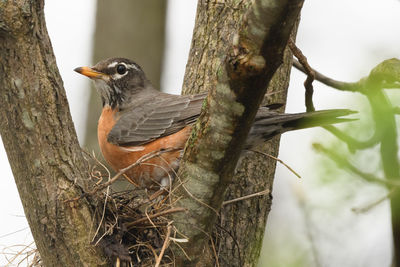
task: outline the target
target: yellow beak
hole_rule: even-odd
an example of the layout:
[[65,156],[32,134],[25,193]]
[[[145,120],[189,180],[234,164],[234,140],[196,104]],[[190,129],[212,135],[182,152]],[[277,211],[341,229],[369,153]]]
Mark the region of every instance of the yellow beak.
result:
[[73,70],[92,79],[95,78],[93,79],[99,78],[103,78],[103,79],[107,77],[108,79],[108,75],[105,74],[101,72],[96,71],[89,67],[78,67]]

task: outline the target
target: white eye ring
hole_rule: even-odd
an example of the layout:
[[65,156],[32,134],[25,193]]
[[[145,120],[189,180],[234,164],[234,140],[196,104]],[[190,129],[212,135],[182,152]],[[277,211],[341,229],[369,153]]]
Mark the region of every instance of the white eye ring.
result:
[[123,62],[114,62],[107,67],[116,68],[116,73],[112,75],[112,79],[115,80],[117,80],[123,77],[128,74],[128,72],[129,66]]

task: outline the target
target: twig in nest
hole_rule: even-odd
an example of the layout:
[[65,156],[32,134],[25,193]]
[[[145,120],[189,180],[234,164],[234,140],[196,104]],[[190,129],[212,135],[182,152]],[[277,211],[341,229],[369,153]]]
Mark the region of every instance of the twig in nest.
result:
[[301,176],[294,170],[288,165],[280,159],[264,152],[256,150],[248,150],[250,151],[261,154],[262,155],[266,156],[275,160],[279,162],[283,165],[296,176],[300,179],[301,179]]
[[[93,157],[95,159],[96,163],[102,167],[107,173],[107,177],[109,181],[110,180],[111,174],[108,168],[99,160],[97,158],[93,152],[92,158]],[[93,172],[95,172],[94,168],[95,170],[96,165],[93,166],[91,173],[92,177],[95,177],[98,181],[97,180],[96,185],[99,185],[103,179],[104,178],[100,176],[102,175],[97,175]],[[100,171],[96,171],[98,172],[100,173]]]
[[[34,246],[34,242],[29,243],[31,244],[25,245],[15,245],[3,248],[2,252],[1,253],[4,257],[8,264],[7,266],[15,265],[18,266],[24,261],[28,261],[26,262],[29,263],[29,258],[36,253],[37,253],[37,249],[32,247],[33,244]],[[17,247],[21,247],[23,248],[19,250],[14,253],[15,252],[9,253],[7,253],[6,250],[14,251],[11,249],[15,248],[19,248]],[[14,256],[10,259],[6,256],[9,255]],[[23,257],[22,259],[19,257]],[[18,262],[15,261],[19,260],[18,261]]]
[[230,200],[224,201],[222,205],[227,205],[235,202],[244,200],[258,196],[262,196],[270,193],[270,191],[271,190],[267,189],[265,190],[248,195],[237,198]]
[[165,251],[168,246],[169,242],[169,239],[171,232],[172,225],[168,225],[167,229],[167,233],[161,250],[156,262],[155,267],[159,267],[160,264]]
[[[94,246],[97,246],[103,238],[111,233],[113,229],[117,226],[118,220],[118,218],[115,218],[116,220],[114,224],[110,225],[110,227],[102,234],[94,244]],[[92,242],[93,242],[96,236],[94,236]]]
[[[102,214],[101,219],[94,235],[91,241],[92,243],[100,230],[102,223],[104,219],[105,213],[106,211],[107,201],[109,197],[109,194],[110,188],[108,185],[104,201],[103,211]],[[95,158],[98,164],[99,164],[107,171],[108,175],[108,180],[110,180],[111,176],[111,175],[110,171],[106,168],[107,167]],[[99,179],[99,182],[101,182],[101,179]],[[98,242],[100,240],[99,238]]]
[[127,167],[122,169],[113,177],[107,182],[103,184],[100,185],[91,191],[85,193],[78,197],[64,201],[65,203],[77,201],[88,195],[92,195],[114,183],[120,176],[124,174],[131,169],[141,164],[146,161],[159,156],[165,153],[175,151],[180,149],[178,148],[169,148],[163,150],[152,152],[149,153],[144,155],[140,158],[134,163]]
[[313,86],[312,84],[315,78],[315,73],[313,69],[310,66],[307,61],[307,59],[298,47],[297,47],[292,39],[289,39],[288,44],[294,56],[298,59],[300,63],[304,68],[306,72],[307,76],[305,83],[304,81],[305,91],[305,100],[306,108],[307,112],[314,111],[315,111],[315,107],[314,107],[312,98],[313,96]]
[[172,213],[187,211],[185,210],[187,209],[178,207],[176,208],[172,208],[168,210],[162,211],[158,213],[150,215],[147,216],[140,219],[136,220],[132,222],[128,222],[123,225],[129,229],[131,227],[144,222],[148,220],[148,219],[152,219],[158,217]]
[[212,238],[210,238],[211,243],[213,252],[214,254],[216,265],[218,267],[220,267],[219,260],[218,261],[218,256],[215,246],[215,244]]

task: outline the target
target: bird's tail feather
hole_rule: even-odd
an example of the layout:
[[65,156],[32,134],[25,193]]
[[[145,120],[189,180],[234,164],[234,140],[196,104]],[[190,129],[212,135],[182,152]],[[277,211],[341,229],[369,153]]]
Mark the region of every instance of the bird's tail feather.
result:
[[266,108],[265,109],[261,108],[257,114],[253,125],[250,131],[247,142],[246,147],[252,146],[256,144],[269,139],[276,135],[289,131],[314,127],[331,125],[332,124],[347,122],[356,120],[358,119],[346,118],[341,118],[341,117],[356,113],[355,111],[344,109],[339,109],[325,110],[310,112],[291,114],[284,114],[272,112]]
[[[333,124],[347,122],[357,120],[353,118],[341,118],[341,117],[350,115],[358,112],[346,109],[333,109],[331,110],[325,110],[310,112],[295,114],[288,114],[287,121],[283,123],[284,128],[287,128],[287,130],[295,130],[309,128],[313,127],[324,126]],[[294,115],[292,119],[291,115]]]

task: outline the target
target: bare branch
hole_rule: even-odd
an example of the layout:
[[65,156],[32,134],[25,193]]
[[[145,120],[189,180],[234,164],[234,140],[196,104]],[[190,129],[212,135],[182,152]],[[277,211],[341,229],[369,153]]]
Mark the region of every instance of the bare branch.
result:
[[[360,84],[358,83],[351,83],[343,82],[332,79],[313,69],[312,69],[315,75],[315,80],[316,80],[326,85],[339,90],[345,91],[356,92],[360,92]],[[303,66],[298,60],[294,59],[293,61],[293,65],[294,67],[302,72],[307,75],[307,72]]]
[[163,256],[165,251],[168,246],[170,239],[172,225],[168,225],[167,229],[167,233],[161,250],[156,262],[155,267],[159,267]]
[[313,96],[313,86],[312,84],[315,78],[315,72],[308,63],[307,59],[299,48],[297,47],[292,39],[290,39],[288,43],[289,46],[294,55],[299,61],[304,70],[307,75],[307,78],[304,84],[306,90],[305,95],[305,100],[306,108],[307,112],[314,111],[315,111],[315,107],[314,107],[312,98]]

